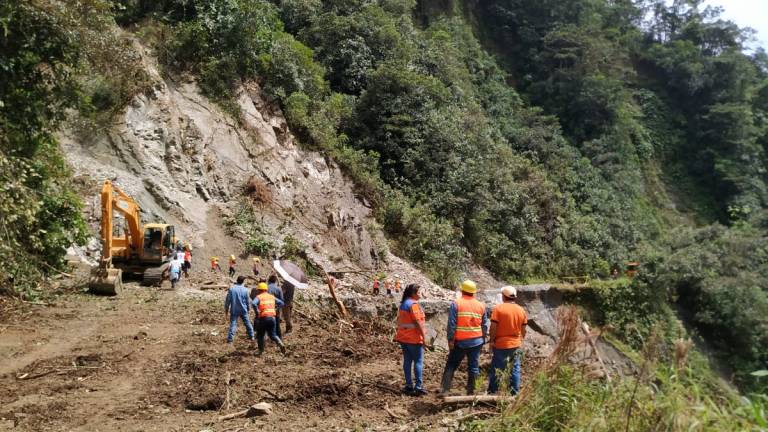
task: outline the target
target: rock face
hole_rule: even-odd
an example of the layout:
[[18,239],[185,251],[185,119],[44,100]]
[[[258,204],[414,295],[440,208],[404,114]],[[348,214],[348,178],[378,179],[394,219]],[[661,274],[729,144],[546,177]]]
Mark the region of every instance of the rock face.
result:
[[[268,188],[271,200],[258,207],[260,223],[272,242],[279,246],[288,234],[306,245],[308,258],[328,271],[371,269],[410,276],[404,283],[416,282],[437,295],[441,290],[408,263],[391,254],[385,258],[378,252],[386,246],[383,235],[374,229],[371,211],[355,193],[353,185],[343,174],[338,166],[319,153],[301,149],[296,143],[279,109],[265,101],[256,83],[247,83],[240,89],[237,100],[241,118],[235,120],[203,96],[194,82],[173,82],[162,78],[152,60],[137,43],[148,72],[155,82],[152,93],[136,96],[107,130],[97,132],[87,139],[79,138],[72,130],[61,135],[62,146],[75,174],[90,177],[98,183],[108,178],[140,202],[145,222],[165,221],[174,224],[182,239],[190,242],[197,265],[205,265],[209,256],[244,255],[241,243],[224,234],[222,217],[235,214],[245,197],[243,192],[246,182],[252,179]],[[91,222],[98,223],[98,191],[94,190],[92,196],[85,197],[87,206],[93,213]],[[344,281],[345,285],[368,286],[365,274],[351,274]],[[243,262],[241,271],[249,271]]]

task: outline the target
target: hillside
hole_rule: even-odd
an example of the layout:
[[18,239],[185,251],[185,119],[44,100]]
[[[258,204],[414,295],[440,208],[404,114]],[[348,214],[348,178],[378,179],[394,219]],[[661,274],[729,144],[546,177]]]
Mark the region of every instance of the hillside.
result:
[[[194,249],[196,271],[204,271],[210,256],[238,255],[242,272],[251,258],[281,256],[299,261],[318,288],[322,271],[340,272],[344,297],[365,321],[392,311],[367,297],[373,274],[397,276],[425,287],[430,300],[447,300],[461,278],[474,277],[488,292],[504,283],[553,282],[594,328],[603,349],[633,361],[632,376],[620,376],[616,383],[594,378],[582,363],[556,353],[555,343],[569,344],[567,333],[535,331],[527,351],[553,354],[542,362],[533,361],[525,393],[496,417],[467,426],[500,431],[511,420],[523,430],[689,430],[765,428],[766,374],[768,367],[768,154],[768,58],[763,50],[745,50],[750,34],[698,0],[543,0],[443,1],[421,0],[266,0],[36,1],[0,5],[0,66],[6,78],[0,84],[0,251],[3,305],[53,301],[68,247],[85,260],[94,254],[99,215],[96,199],[100,183],[109,178],[139,200],[145,220],[172,222]],[[423,426],[437,429],[442,410],[432,407]],[[619,277],[633,260],[641,264],[637,278]],[[395,425],[361,408],[351,416],[373,416],[382,428]],[[379,344],[385,332],[376,330],[363,343]],[[175,308],[175,294],[164,293],[162,303]],[[375,355],[390,356],[393,347],[377,348]],[[445,325],[438,313],[431,320],[435,329]],[[366,363],[354,364],[354,370],[368,374]],[[86,309],[95,306],[76,296]],[[16,314],[1,321],[11,326]]]

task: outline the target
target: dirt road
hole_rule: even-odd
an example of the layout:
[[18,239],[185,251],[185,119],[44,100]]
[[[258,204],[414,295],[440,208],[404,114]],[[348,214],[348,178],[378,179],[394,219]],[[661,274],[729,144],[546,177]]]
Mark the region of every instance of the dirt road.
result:
[[[403,397],[398,391],[402,384],[399,346],[392,343],[389,323],[362,323],[355,329],[339,324],[329,313],[304,307],[297,316],[297,330],[287,336],[288,355],[284,357],[269,342],[264,356],[258,358],[241,325],[233,351],[226,348],[226,321],[223,311],[223,291],[195,295],[183,287],[177,291],[150,289],[128,284],[122,296],[109,298],[80,294],[63,295],[52,307],[31,305],[0,317],[0,430],[146,431],[301,430],[412,430],[420,425],[429,430],[440,429],[451,414],[442,410],[435,395],[445,354],[428,351],[425,361],[425,380],[432,395],[422,398]],[[217,422],[217,417],[262,401],[274,404],[274,414],[265,417]],[[465,378],[459,373],[455,383],[458,391]]]

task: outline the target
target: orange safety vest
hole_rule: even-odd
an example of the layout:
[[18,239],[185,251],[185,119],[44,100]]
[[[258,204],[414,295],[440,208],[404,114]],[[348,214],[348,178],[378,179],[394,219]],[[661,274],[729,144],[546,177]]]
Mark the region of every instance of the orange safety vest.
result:
[[477,338],[483,336],[482,325],[482,318],[485,312],[485,305],[471,296],[462,296],[462,298],[455,300],[457,307],[457,320],[454,340],[457,341]]
[[397,323],[398,325],[395,340],[402,343],[413,344],[424,344],[424,339],[418,327],[417,322],[421,322],[424,326],[425,315],[417,302],[413,302],[410,312],[399,308],[398,311]]
[[259,318],[276,317],[276,304],[275,297],[267,292],[257,295],[257,297],[259,300],[258,306],[259,314]]

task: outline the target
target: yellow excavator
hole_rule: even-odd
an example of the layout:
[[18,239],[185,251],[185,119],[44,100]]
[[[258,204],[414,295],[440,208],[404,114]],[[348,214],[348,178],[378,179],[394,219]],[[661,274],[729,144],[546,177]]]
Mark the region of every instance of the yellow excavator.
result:
[[[97,294],[116,295],[122,291],[122,272],[130,273],[141,277],[143,285],[155,286],[161,283],[168,267],[176,241],[173,225],[157,223],[141,225],[140,208],[136,201],[106,179],[101,190],[101,223],[102,253],[99,266],[92,270],[89,282],[89,289]],[[127,225],[122,230],[122,235],[114,233],[114,211],[121,213]]]

